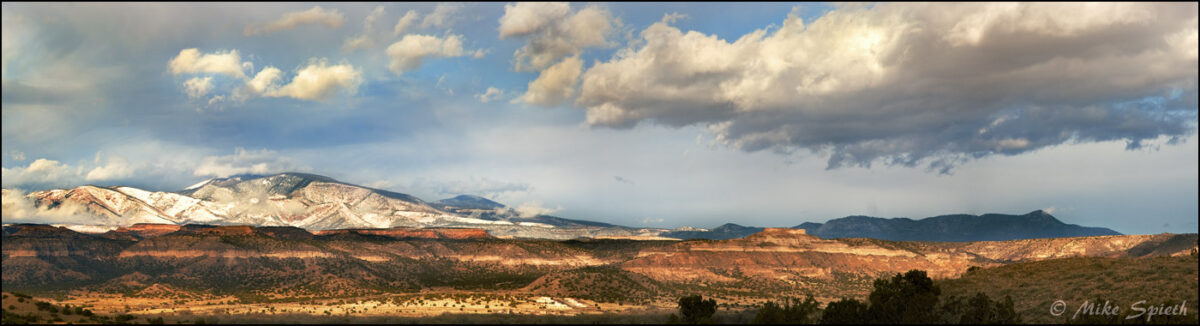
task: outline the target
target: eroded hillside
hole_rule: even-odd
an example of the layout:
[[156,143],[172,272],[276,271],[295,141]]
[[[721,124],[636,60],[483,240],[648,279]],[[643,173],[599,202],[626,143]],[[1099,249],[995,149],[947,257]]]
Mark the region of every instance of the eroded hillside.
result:
[[[586,297],[598,300],[641,300],[668,299],[682,292],[704,292],[729,298],[766,298],[784,294],[811,293],[821,298],[864,295],[874,277],[915,269],[927,270],[934,278],[956,278],[971,266],[999,266],[1014,262],[1078,256],[1119,257],[1166,256],[1185,254],[1196,247],[1196,234],[1113,236],[961,243],[901,242],[866,239],[821,239],[797,229],[769,228],[745,238],[724,240],[650,241],[603,239],[565,241],[500,239],[474,229],[392,229],[324,231],[315,233],[292,227],[138,225],[98,234],[85,234],[54,226],[21,224],[3,226],[3,281],[7,289],[41,292],[87,291],[132,295],[153,295],[157,293],[201,293],[239,296],[248,300],[279,300],[285,298],[338,297],[451,289]],[[596,280],[597,284],[580,284],[572,279]]]

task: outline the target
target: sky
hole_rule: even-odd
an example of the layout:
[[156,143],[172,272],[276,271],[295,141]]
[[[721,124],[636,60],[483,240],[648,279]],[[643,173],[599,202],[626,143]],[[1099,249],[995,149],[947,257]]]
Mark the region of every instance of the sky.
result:
[[645,227],[713,227],[727,222],[756,226],[789,226],[852,215],[917,218],[949,214],[1024,214],[1041,208],[1067,223],[1108,227],[1126,234],[1194,233],[1198,230],[1197,61],[1197,3],[879,3],[873,4],[751,3],[3,3],[2,187],[27,191],[92,184],[174,191],[213,177],[300,171],[434,200],[467,193],[558,216]]

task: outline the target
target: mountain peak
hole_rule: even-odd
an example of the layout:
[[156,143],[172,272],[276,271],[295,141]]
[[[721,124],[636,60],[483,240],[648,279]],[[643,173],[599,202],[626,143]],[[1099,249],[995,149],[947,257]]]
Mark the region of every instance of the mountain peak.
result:
[[748,227],[733,223],[726,223],[713,229],[713,231],[731,231],[749,229],[762,229],[760,228]]
[[863,216],[850,216],[831,220],[823,224],[811,223],[805,225],[810,234],[825,238],[863,237],[897,241],[995,241],[1025,239],[1107,235],[1120,235],[1115,231],[1103,228],[1082,227],[1078,225],[1066,224],[1043,210],[1036,210],[1023,215],[991,214],[976,215],[964,214],[944,215],[920,219],[898,218],[887,219]]
[[1039,209],[1026,214],[1024,215],[1026,216],[1041,217],[1047,217],[1058,220],[1054,217],[1054,216],[1047,212],[1041,209]]
[[504,205],[480,196],[470,195],[463,194],[450,198],[440,200],[435,203],[441,204],[441,205],[472,209],[494,209],[507,207]]

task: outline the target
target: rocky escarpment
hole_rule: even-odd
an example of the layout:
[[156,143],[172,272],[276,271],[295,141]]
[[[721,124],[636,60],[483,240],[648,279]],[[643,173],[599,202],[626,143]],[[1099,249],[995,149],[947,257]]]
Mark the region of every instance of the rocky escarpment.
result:
[[1197,234],[1155,234],[1146,235],[1103,236],[999,241],[986,241],[962,243],[938,243],[936,247],[951,250],[970,252],[989,259],[1006,262],[1031,261],[1070,257],[1122,257],[1165,256],[1187,254],[1192,248],[1196,248]]
[[686,241],[662,250],[642,252],[639,257],[624,263],[623,268],[666,281],[703,281],[726,282],[736,281],[736,274],[741,274],[793,283],[797,283],[809,278],[830,279],[837,273],[872,275],[918,269],[926,270],[935,277],[953,276],[972,265],[993,265],[997,263],[963,251],[921,252],[867,243],[857,243],[821,239],[807,234],[801,229],[767,228],[762,232],[740,239],[712,241]]
[[481,229],[459,228],[393,228],[389,229],[359,229],[325,230],[313,232],[318,235],[354,234],[383,236],[398,239],[483,239],[492,237],[485,230]]
[[160,224],[140,223],[127,227],[120,227],[114,230],[108,232],[110,237],[127,237],[134,240],[138,239],[155,237],[160,236],[178,231],[183,227],[175,224]]
[[[901,242],[871,239],[823,239],[807,234],[805,230],[770,228],[741,239],[672,241],[594,240],[547,241],[492,238],[478,229],[359,229],[311,233],[295,227],[212,226],[202,225],[167,226],[144,224],[100,234],[86,234],[54,226],[21,224],[3,226],[3,281],[6,288],[32,289],[82,287],[137,291],[129,286],[160,284],[180,289],[234,289],[272,293],[366,294],[382,291],[401,292],[440,286],[524,288],[530,291],[598,296],[610,296],[617,288],[639,286],[653,293],[658,283],[668,290],[697,285],[759,291],[813,291],[830,296],[859,295],[879,275],[921,268],[936,278],[955,277],[971,266],[995,266],[1023,260],[1039,260],[1071,256],[1135,257],[1173,255],[1195,249],[1196,235],[1117,236],[965,243],[935,242]],[[613,286],[590,288],[567,280],[577,275]],[[541,278],[538,286],[526,287]]]

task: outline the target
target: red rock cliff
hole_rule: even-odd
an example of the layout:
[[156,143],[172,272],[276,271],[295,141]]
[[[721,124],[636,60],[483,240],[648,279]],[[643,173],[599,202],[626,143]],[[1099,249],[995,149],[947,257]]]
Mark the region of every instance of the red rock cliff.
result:
[[333,230],[315,231],[314,233],[318,235],[345,234],[355,233],[356,234],[385,236],[395,238],[439,239],[473,239],[492,238],[484,229],[464,228],[393,228],[389,229],[353,229]]

